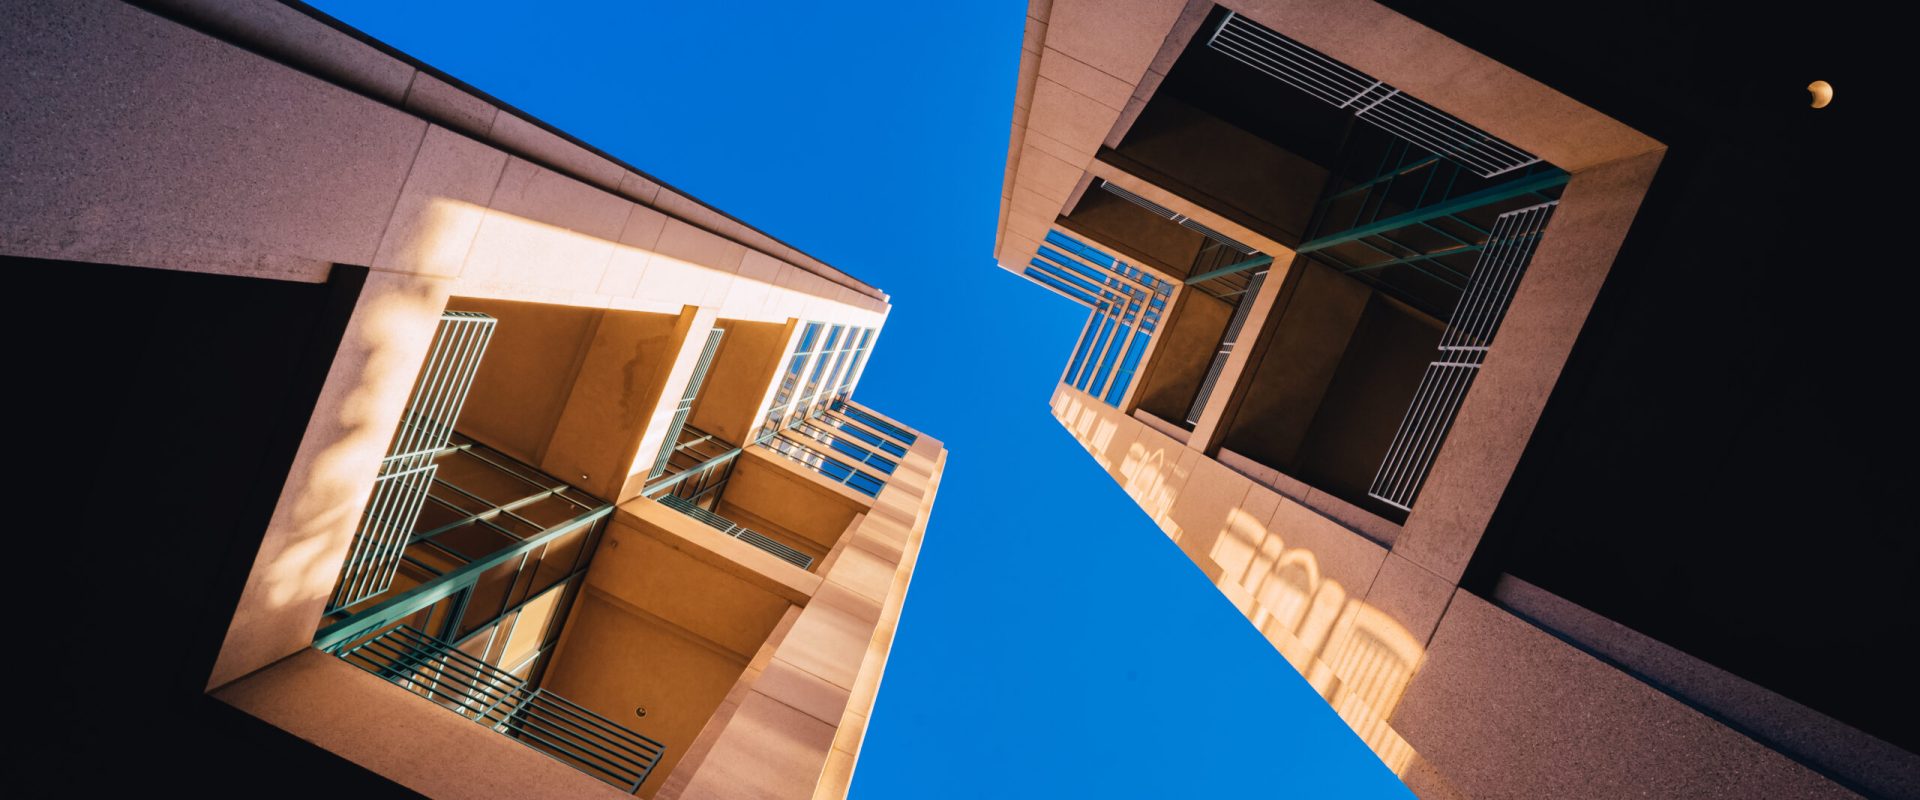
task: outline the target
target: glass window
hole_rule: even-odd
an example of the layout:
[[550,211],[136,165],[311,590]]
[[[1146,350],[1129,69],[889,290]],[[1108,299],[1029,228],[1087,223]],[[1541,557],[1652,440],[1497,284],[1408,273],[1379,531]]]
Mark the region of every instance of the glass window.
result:
[[884,438],[840,417],[827,416],[819,419],[822,423],[828,425],[845,434],[896,457],[904,457],[907,449],[890,440]]
[[1069,251],[1103,267],[1113,268],[1115,264],[1114,258],[1056,230],[1050,230],[1046,237],[1046,241]]
[[885,484],[881,480],[858,470],[848,464],[783,435],[764,442],[769,448],[811,468],[836,482],[842,483],[871,496],[876,494]]
[[884,421],[848,402],[836,402],[834,409],[884,434],[891,436],[904,443],[911,444],[917,441],[917,436],[899,427]]
[[1131,331],[1129,327],[1122,325],[1117,327],[1116,332],[1111,338],[1101,359],[1099,366],[1092,378],[1089,391],[1099,392],[1106,384],[1112,368],[1118,358]]
[[1074,387],[1085,391],[1096,370],[1095,366],[1103,356],[1103,351],[1106,347],[1114,327],[1114,320],[1102,314],[1098,329],[1092,337],[1087,361],[1083,364],[1073,381]]
[[1149,334],[1144,331],[1135,334],[1133,340],[1122,361],[1120,368],[1104,398],[1106,403],[1117,407],[1125,395],[1148,344]]
[[1084,292],[1069,286],[1050,274],[1030,266],[1022,273],[1037,280],[1048,286],[1066,294],[1071,298],[1090,306],[1095,302],[1094,298]]
[[796,430],[826,445],[834,451],[851,458],[858,463],[873,467],[889,474],[895,470],[897,464],[879,456],[868,449],[838,436],[827,430],[811,423],[802,423],[795,426]]

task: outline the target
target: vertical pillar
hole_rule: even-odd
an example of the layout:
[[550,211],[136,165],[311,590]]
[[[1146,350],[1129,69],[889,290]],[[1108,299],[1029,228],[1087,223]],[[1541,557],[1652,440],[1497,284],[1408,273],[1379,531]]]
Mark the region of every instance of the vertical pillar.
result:
[[309,646],[335,582],[389,443],[405,409],[416,376],[432,340],[448,296],[446,281],[377,271],[370,273],[357,301],[258,551],[207,685],[211,690]]
[[1213,391],[1207,401],[1189,439],[1189,446],[1209,455],[1214,454],[1224,434],[1225,418],[1229,409],[1245,389],[1243,385],[1255,347],[1273,312],[1281,287],[1285,284],[1294,254],[1288,251],[1275,254],[1273,264],[1255,297],[1251,298],[1252,306],[1238,335],[1238,339],[1223,368]]
[[718,317],[715,310],[687,305],[677,317],[632,312],[608,311],[599,324],[540,464],[541,469],[617,504],[638,495],[710,330]]

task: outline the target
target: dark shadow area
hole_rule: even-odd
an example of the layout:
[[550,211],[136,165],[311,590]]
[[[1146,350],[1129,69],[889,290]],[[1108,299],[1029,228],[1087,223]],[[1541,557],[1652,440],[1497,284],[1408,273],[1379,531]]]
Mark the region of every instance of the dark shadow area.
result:
[[1183,227],[1123,198],[1101,189],[1097,181],[1083,193],[1069,215],[1060,218],[1059,223],[1069,230],[1114,249],[1125,259],[1157,269],[1175,279],[1187,277],[1207,240],[1201,234]]
[[254,796],[269,786],[275,796],[409,796],[408,791],[204,695],[202,690],[366,273],[362,268],[336,268],[328,284],[314,285],[34,259],[0,258],[10,280],[9,361],[15,368],[16,430],[25,434],[22,452],[53,492],[34,499],[47,513],[36,529],[19,530],[44,608],[31,611],[24,641],[42,657],[21,676],[27,703],[15,718],[33,729],[24,752],[13,754],[60,794],[92,795],[135,788],[189,787],[205,796]]
[[[1824,7],[1817,30],[1801,15],[1750,10],[1733,13],[1664,2],[1579,10],[1509,2],[1474,5],[1389,0],[1389,5],[1668,144],[1670,148],[1469,571],[1466,586],[1486,596],[1502,572],[1524,580],[1902,748],[1920,753],[1920,738],[1907,710],[1920,704],[1905,646],[1920,602],[1920,542],[1911,534],[1912,426],[1913,303],[1920,277],[1885,245],[1911,224],[1891,217],[1911,191],[1881,163],[1893,148],[1881,96],[1895,90],[1890,75],[1865,63],[1884,23],[1843,6]],[[1816,78],[1834,83],[1834,106],[1810,110],[1805,86]]]
[[1176,62],[1117,147],[1102,149],[1099,158],[1208,208],[1290,247],[1301,241],[1330,168],[1334,165],[1352,120],[1350,113],[1276,82],[1257,71],[1207,46],[1207,36],[1225,12],[1217,8]]
[[1440,337],[1442,323],[1363,283],[1307,258],[1297,258],[1288,272],[1267,325],[1248,360],[1249,378],[1229,409],[1221,446],[1394,522],[1404,521],[1405,513],[1368,495],[1368,487],[1378,470]]
[[1234,307],[1204,292],[1186,291],[1177,300],[1168,325],[1161,334],[1142,384],[1136,394],[1136,407],[1172,424],[1192,430],[1187,420],[1234,312]]

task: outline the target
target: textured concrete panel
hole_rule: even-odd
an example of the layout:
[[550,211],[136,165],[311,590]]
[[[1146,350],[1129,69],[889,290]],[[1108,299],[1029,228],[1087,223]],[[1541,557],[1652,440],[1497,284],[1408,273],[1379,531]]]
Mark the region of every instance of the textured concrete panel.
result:
[[1177,540],[1183,551],[1212,577],[1217,577],[1217,568],[1211,557],[1215,544],[1225,531],[1233,512],[1245,499],[1251,486],[1249,481],[1211,459],[1199,458],[1193,461],[1191,476],[1168,512],[1179,531]]
[[578,232],[605,241],[617,240],[629,221],[631,202],[520,158],[512,158],[502,176],[490,204],[493,209],[526,219]]
[[1029,136],[1036,132],[1045,135],[1082,159],[1090,158],[1100,146],[1120,112],[1041,75],[1035,83],[1034,104],[1028,123]]
[[1379,572],[1363,596],[1367,603],[1392,617],[1403,626],[1416,641],[1424,645],[1437,625],[1455,591],[1455,586],[1402,557],[1389,554],[1381,565]]
[[654,248],[658,254],[725,273],[736,273],[745,254],[744,247],[676,219],[669,219]]
[[851,689],[857,676],[860,660],[865,651],[877,618],[879,607],[877,603],[858,596],[843,588],[824,583],[813,599],[802,612],[780,650],[780,658],[796,667],[839,687]]
[[760,800],[764,798],[810,798],[832,744],[835,728],[757,691],[747,694],[724,733],[719,738],[701,769],[680,796],[688,800]]
[[101,0],[69,2],[14,2],[0,8],[0,24],[10,42],[0,53],[0,109],[5,109],[5,146],[0,148],[0,243],[12,254],[320,281],[330,263],[369,264],[427,124],[397,110],[130,7]]
[[404,100],[405,109],[454,130],[478,139],[486,139],[500,110],[494,105],[426,72],[417,72]]
[[462,275],[463,283],[520,284],[574,292],[593,292],[599,285],[614,251],[613,243],[626,223],[632,203],[519,158],[509,158],[491,202],[494,211],[483,220]]
[[753,686],[754,690],[828,724],[838,725],[849,698],[848,690],[829,683],[776,657],[767,666]]
[[[877,603],[884,602],[896,565],[881,558],[879,554],[860,546],[852,546],[842,548],[826,579],[833,584],[847,589]],[[876,519],[876,525],[885,521]]]
[[1134,89],[1134,84],[1109,75],[1055,49],[1047,48],[1040,57],[1039,74],[1074,91],[1116,111],[1124,108]]
[[400,105],[417,70],[411,65],[294,8],[277,2],[235,2],[231,0],[147,0],[156,10],[223,39],[246,43],[247,48],[280,62],[394,105]]
[[1660,687],[1799,760],[1852,783],[1871,796],[1920,797],[1920,756],[1881,740],[1514,577],[1505,574],[1494,591],[1501,605],[1591,652]]
[[1043,197],[1053,198],[1057,197],[1062,201],[1068,198],[1084,174],[1081,166],[1069,163],[1031,146],[1027,146],[1021,156],[1021,188],[1031,190]]
[[1115,78],[1135,83],[1161,49],[1161,44],[1183,11],[1184,3],[1173,0],[1057,0],[1049,17],[1047,44]]
[[1287,548],[1303,549],[1313,554],[1323,578],[1337,580],[1354,596],[1365,596],[1388,552],[1385,548],[1290,500],[1282,497],[1267,528],[1276,533]]
[[661,193],[662,187],[657,182],[636,173],[629,172],[621,179],[619,191],[622,195],[641,203],[649,205],[653,204]]
[[1391,723],[1429,764],[1464,795],[1476,798],[1688,797],[1693,798],[1841,798],[1855,795],[1675,700],[1464,591],[1455,597],[1427,648],[1426,661],[1393,714]]
[[503,111],[496,116],[488,139],[511,152],[552,167],[607,191],[617,191],[629,170],[510,112]]
[[502,152],[443,128],[431,125],[416,157],[372,265],[376,269],[448,277],[460,274],[507,159]]

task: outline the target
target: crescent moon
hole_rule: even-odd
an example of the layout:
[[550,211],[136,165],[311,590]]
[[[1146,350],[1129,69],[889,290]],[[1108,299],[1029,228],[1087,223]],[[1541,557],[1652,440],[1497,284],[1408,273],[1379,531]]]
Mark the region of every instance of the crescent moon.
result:
[[1817,80],[1808,85],[1807,90],[1812,94],[1811,107],[1815,109],[1824,108],[1832,102],[1834,93],[1833,88],[1828,82]]

